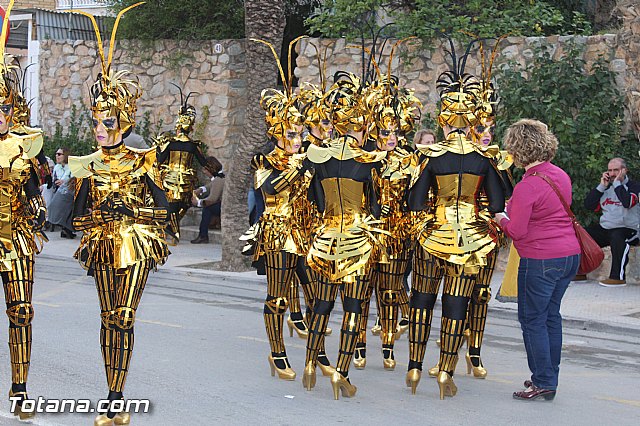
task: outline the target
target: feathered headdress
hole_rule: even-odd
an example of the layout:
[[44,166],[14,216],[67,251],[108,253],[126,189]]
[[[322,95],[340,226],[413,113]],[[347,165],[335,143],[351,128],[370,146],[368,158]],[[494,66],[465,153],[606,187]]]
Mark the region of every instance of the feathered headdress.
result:
[[101,34],[95,18],[92,14],[79,10],[69,10],[68,13],[79,13],[90,18],[96,34],[98,54],[101,62],[101,71],[98,75],[96,81],[90,88],[91,102],[91,108],[94,113],[107,111],[110,116],[117,116],[120,128],[125,134],[135,125],[136,103],[142,93],[138,80],[129,78],[130,72],[125,70],[114,72],[111,69],[115,44],[115,39],[119,23],[123,15],[130,10],[146,2],[139,2],[120,11],[117,15],[111,35],[109,47],[108,57],[105,56]]
[[287,79],[281,66],[279,57],[272,44],[266,41],[258,39],[252,39],[250,40],[264,44],[269,47],[275,59],[284,87],[283,91],[271,88],[262,90],[260,104],[266,113],[265,118],[268,127],[267,134],[274,139],[279,140],[284,138],[286,130],[294,125],[302,125],[304,122],[304,116],[299,112],[297,104],[297,99],[293,92],[292,84],[293,80],[293,73],[291,61],[292,50],[298,41],[307,36],[301,36],[290,42],[288,54],[289,72],[289,78]]
[[458,128],[463,128],[475,125],[477,121],[476,110],[480,100],[480,94],[482,89],[482,85],[479,79],[472,75],[465,72],[466,62],[471,49],[477,40],[471,41],[468,45],[464,55],[458,59],[456,55],[455,47],[451,38],[447,36],[450,46],[450,50],[446,51],[451,59],[450,70],[442,73],[437,79],[436,86],[439,92],[441,101],[441,111],[438,117],[438,124],[443,127],[447,125]]

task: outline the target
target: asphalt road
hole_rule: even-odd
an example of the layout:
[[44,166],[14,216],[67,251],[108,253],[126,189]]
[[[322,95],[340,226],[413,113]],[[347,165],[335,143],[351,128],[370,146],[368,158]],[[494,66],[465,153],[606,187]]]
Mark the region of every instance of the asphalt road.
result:
[[[289,359],[299,375],[295,382],[287,382],[271,377],[267,361],[269,350],[261,314],[265,288],[259,280],[225,279],[197,269],[167,268],[150,276],[137,316],[135,349],[125,394],[129,398],[148,398],[152,404],[151,413],[132,415],[132,425],[293,424],[368,424],[579,425],[636,425],[640,416],[640,397],[637,392],[640,381],[640,337],[565,328],[565,347],[558,394],[555,401],[526,403],[512,400],[511,393],[519,389],[528,372],[519,326],[514,317],[503,313],[490,317],[482,358],[489,374],[485,381],[466,376],[463,359],[454,378],[458,387],[458,396],[439,401],[436,380],[424,377],[414,397],[404,383],[408,353],[406,335],[396,345],[397,369],[392,372],[383,370],[378,337],[369,336],[368,365],[364,371],[352,370],[350,376],[358,391],[356,397],[334,401],[329,381],[319,375],[317,387],[310,392],[304,390],[300,381],[304,365],[304,341],[296,337],[286,337]],[[32,359],[29,387],[31,397],[100,399],[106,397],[107,391],[98,339],[100,321],[97,297],[93,282],[72,258],[56,253],[39,256],[36,267],[35,308]],[[94,414],[39,414],[31,423],[42,425],[91,425]],[[6,349],[0,352],[0,382],[10,386],[9,356]],[[9,413],[9,404],[6,400],[0,404],[0,424],[19,424]],[[338,332],[327,339],[328,354],[333,361],[337,354]],[[435,332],[425,356],[429,366],[436,361]],[[330,324],[337,332],[341,314],[339,301]]]

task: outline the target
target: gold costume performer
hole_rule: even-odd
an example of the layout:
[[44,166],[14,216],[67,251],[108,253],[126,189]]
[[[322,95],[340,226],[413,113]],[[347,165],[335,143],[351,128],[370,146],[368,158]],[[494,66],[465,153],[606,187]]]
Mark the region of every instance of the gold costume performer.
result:
[[[313,307],[316,284],[315,276],[307,267],[304,260],[307,252],[310,232],[304,210],[311,174],[304,165],[306,154],[300,154],[304,118],[298,110],[296,97],[292,93],[290,80],[283,92],[273,89],[265,89],[261,95],[261,106],[266,112],[267,134],[276,144],[275,149],[266,155],[258,154],[252,160],[255,189],[261,191],[265,205],[265,210],[260,219],[241,239],[255,241],[254,261],[263,256],[267,277],[267,294],[263,309],[265,326],[271,349],[268,359],[272,376],[276,374],[282,380],[294,380],[296,375],[287,358],[283,335],[284,315],[287,309],[291,286],[295,279],[303,284],[307,306]],[[324,374],[329,376],[334,370],[321,349],[320,365]],[[270,47],[278,63],[278,57],[270,43],[254,39]],[[283,70],[279,67],[282,79],[286,82]]]
[[[481,84],[477,78],[463,72],[469,50],[458,62],[451,42],[452,69],[440,75],[437,84],[441,98],[441,111],[437,119],[445,132],[445,141],[436,144],[417,147],[424,157],[421,174],[410,191],[408,203],[412,211],[426,210],[431,214],[418,235],[414,259],[409,328],[410,356],[406,384],[415,392],[421,376],[424,354],[430,330],[433,311],[440,283],[444,276],[444,286],[442,300],[441,344],[437,379],[441,398],[456,395],[457,389],[452,378],[458,358],[458,352],[463,340],[463,333],[469,301],[474,290],[480,269],[488,264],[490,255],[498,243],[498,234],[495,224],[483,213],[480,198],[483,193],[487,196],[487,210],[491,213],[503,211],[504,205],[504,191],[499,173],[491,160],[498,151],[496,145],[482,148],[472,142],[466,134],[478,121],[476,114],[480,99]],[[431,189],[433,200],[427,198]]]
[[175,126],[175,136],[166,132],[153,140],[158,148],[157,162],[160,169],[162,182],[169,202],[170,222],[166,229],[167,236],[173,237],[172,244],[176,244],[179,239],[180,222],[190,207],[194,189],[197,183],[197,173],[193,166],[194,157],[202,167],[209,168],[210,173],[215,174],[215,170],[211,169],[201,149],[201,142],[190,139],[189,135],[193,129],[196,117],[196,109],[188,103],[191,93],[184,97],[181,87],[176,86],[180,90],[181,106]]
[[[510,170],[513,163],[511,156],[504,151],[496,151],[495,147],[490,147],[494,139],[494,131],[496,120],[496,107],[498,103],[498,97],[492,82],[492,68],[497,52],[497,47],[504,36],[500,37],[494,45],[489,58],[485,51],[485,41],[480,41],[480,50],[482,74],[479,104],[475,114],[478,120],[475,126],[471,127],[470,135],[473,143],[495,155],[491,159],[494,166],[499,172],[506,198],[510,197],[514,185]],[[475,286],[470,300],[464,334],[467,341],[468,350],[465,356],[467,367],[467,374],[472,374],[476,378],[483,379],[488,375],[480,357],[480,353],[485,329],[491,290],[490,285],[498,255],[498,246],[487,257],[487,265],[480,267]],[[439,372],[439,364],[429,370],[429,375],[435,377]],[[482,207],[487,208],[487,198],[483,192],[480,200]],[[504,243],[504,235],[498,226],[497,228],[500,243]],[[491,220],[491,214],[485,210],[484,214],[487,220]]]
[[368,285],[370,271],[374,261],[373,250],[376,243],[376,234],[383,233],[372,213],[380,215],[372,184],[372,169],[380,166],[380,161],[387,155],[383,151],[367,152],[361,146],[366,139],[364,133],[368,124],[362,97],[363,88],[360,80],[356,75],[339,72],[324,99],[331,112],[331,119],[335,130],[333,138],[320,146],[310,145],[306,156],[315,170],[311,188],[311,196],[322,216],[322,222],[316,231],[307,259],[309,266],[318,274],[319,286],[310,321],[303,385],[309,391],[316,383],[315,367],[318,355],[327,325],[340,285],[344,284],[343,295],[344,316],[341,328],[340,347],[336,368],[331,380],[335,399],[339,398],[340,391],[344,397],[353,397],[358,389],[348,380],[348,371],[353,355],[360,328],[362,313],[362,305]]
[[[400,303],[406,293],[403,282],[405,272],[409,261],[412,241],[412,217],[406,206],[406,200],[412,176],[416,173],[417,157],[409,150],[400,146],[405,144],[404,136],[413,129],[415,121],[419,121],[421,103],[413,96],[413,92],[398,86],[398,78],[389,74],[379,79],[368,92],[367,104],[374,120],[372,136],[376,141],[378,149],[387,152],[381,171],[373,170],[373,181],[375,190],[381,209],[381,227],[391,235],[381,237],[381,250],[385,250],[384,261],[376,262],[371,280],[376,292],[380,320],[383,360],[383,367],[388,370],[393,370],[396,364],[393,349],[398,330],[399,317],[398,312]],[[365,305],[359,343],[364,341],[366,333],[366,315],[370,301],[369,297]],[[364,367],[365,356],[360,359],[355,358],[354,365],[358,368],[359,364]],[[393,49],[390,56],[389,67],[393,58]],[[356,357],[359,352],[356,346]]]
[[[130,78],[127,71],[111,71],[115,34],[119,19],[129,8],[125,8],[117,17],[112,36],[108,60],[103,53],[100,34],[96,28],[102,71],[91,88],[91,108],[94,134],[101,149],[85,157],[69,157],[69,164],[77,182],[73,216],[73,228],[84,232],[75,256],[95,280],[101,312],[100,341],[109,391],[108,400],[123,400],[123,393],[134,345],[134,328],[135,316],[150,270],[163,263],[169,254],[164,238],[164,227],[168,219],[168,203],[154,166],[156,159],[156,149],[139,150],[126,147],[122,141],[131,131],[135,123],[136,102],[141,94],[140,86]],[[110,410],[96,417],[94,424],[98,426],[130,423],[129,413],[124,412],[116,413]]]
[[41,251],[41,243],[47,239],[40,231],[45,221],[45,205],[40,193],[35,157],[42,151],[43,139],[41,130],[25,128],[21,135],[13,132],[15,106],[20,96],[20,76],[11,56],[5,54],[5,43],[13,1],[11,1],[7,9],[0,38],[0,134],[0,226],[0,269],[5,295],[6,311],[9,321],[9,343],[12,377],[12,385],[8,395],[16,403],[13,413],[22,420],[33,417],[33,412],[22,412],[22,400],[28,399],[26,386],[31,356],[33,307],[32,296],[34,274],[34,256]]
[[[292,337],[294,330],[300,338],[307,339],[308,333],[308,323],[311,313],[317,285],[317,276],[306,264],[306,255],[309,249],[308,244],[313,237],[312,233],[319,224],[319,214],[315,205],[305,195],[297,198],[294,208],[299,227],[306,232],[302,242],[307,242],[303,249],[304,255],[298,259],[297,271],[295,279],[291,284],[289,296],[289,305],[290,317],[286,320]],[[308,132],[302,143],[301,152],[306,152],[310,144],[321,146],[323,142],[331,137],[333,128],[324,104],[322,100],[324,95],[324,77],[322,77],[322,87],[304,82],[301,86],[298,101]],[[299,287],[302,287],[306,308],[305,316],[303,317],[300,304]],[[332,333],[331,328],[327,327],[326,336]],[[325,362],[322,356],[319,361]]]

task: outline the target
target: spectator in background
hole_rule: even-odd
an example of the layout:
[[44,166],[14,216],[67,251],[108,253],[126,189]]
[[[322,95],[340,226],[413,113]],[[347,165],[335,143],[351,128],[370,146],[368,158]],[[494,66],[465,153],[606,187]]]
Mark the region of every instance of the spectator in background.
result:
[[430,145],[436,143],[436,134],[433,130],[429,129],[421,129],[416,132],[414,136],[413,143],[414,146],[418,144],[423,145]]
[[[40,187],[41,193],[43,197],[45,204],[47,207],[47,221],[45,224],[45,231],[49,231],[50,225],[48,222],[48,208],[51,202],[51,197],[52,199],[54,192],[55,194],[55,189],[52,181],[49,183],[43,183]],[[49,170],[54,170],[55,164],[51,158],[45,157],[48,164]],[[44,180],[44,174],[45,172],[41,166],[41,182],[45,181]]]
[[[603,172],[599,185],[590,191],[585,200],[585,207],[590,210],[603,212],[598,223],[589,226],[585,229],[601,247],[611,246],[611,267],[609,278],[600,281],[600,285],[611,287],[619,287],[626,286],[625,271],[629,258],[630,243],[637,243],[640,223],[640,209],[638,205],[640,190],[640,182],[630,180],[625,160],[621,158],[614,158],[609,161],[607,171]],[[586,280],[586,275],[578,275],[575,280]]]
[[75,235],[72,231],[72,215],[75,191],[73,178],[68,163],[69,149],[61,147],[56,150],[56,164],[53,169],[52,176],[54,191],[51,201],[48,207],[48,220],[51,225],[53,230],[56,224],[62,227],[61,237],[73,239]]
[[224,184],[224,175],[222,172],[223,165],[214,157],[209,155],[207,162],[213,173],[206,168],[203,168],[203,173],[211,180],[203,186],[196,189],[192,198],[192,202],[193,206],[202,208],[202,217],[199,228],[199,234],[197,238],[191,241],[192,244],[204,244],[209,243],[208,231],[212,218],[217,217],[219,218],[221,214],[221,202]]

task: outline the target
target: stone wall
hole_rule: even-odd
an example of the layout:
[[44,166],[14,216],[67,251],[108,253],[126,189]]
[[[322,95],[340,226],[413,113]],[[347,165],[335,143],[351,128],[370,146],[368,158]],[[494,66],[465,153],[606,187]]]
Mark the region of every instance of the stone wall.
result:
[[[198,133],[209,148],[207,152],[219,158],[225,165],[232,154],[232,146],[241,134],[246,104],[245,87],[244,40],[234,40],[190,42],[165,40],[153,42],[125,41],[117,43],[114,55],[114,68],[131,70],[137,76],[144,92],[138,103],[138,119],[148,110],[151,114],[152,127],[163,122],[162,131],[172,130],[179,109],[180,101],[178,91],[171,83],[182,86],[185,93],[194,92],[190,100],[199,112],[195,127],[201,129]],[[40,44],[40,91],[39,96],[41,103],[39,114],[40,125],[45,129],[54,129],[56,123],[66,124],[69,120],[72,104],[89,106],[89,88],[100,70],[95,41],[63,41],[43,40]],[[210,113],[204,121],[206,108]]]
[[625,81],[625,93],[627,97],[627,111],[631,121],[632,128],[640,141],[640,5],[637,0],[624,0],[618,2],[616,12],[622,19],[622,27],[618,34],[618,44],[626,46],[625,59],[628,70]]
[[[627,77],[627,69],[625,49],[618,41],[616,35],[598,35],[587,37],[567,37],[563,36],[539,37],[507,37],[499,46],[499,54],[494,65],[494,75],[498,72],[499,65],[511,60],[515,60],[522,64],[531,59],[533,55],[533,48],[541,43],[552,46],[553,57],[557,58],[562,54],[563,48],[570,39],[581,45],[585,45],[585,59],[589,65],[601,54],[610,61],[610,67],[616,74],[616,82],[623,93]],[[397,49],[407,51],[412,58],[411,62],[401,61],[399,53],[393,56],[392,73],[399,76],[402,84],[415,89],[416,95],[424,104],[423,115],[430,113],[434,118],[437,112],[436,107],[439,97],[435,87],[435,83],[439,74],[449,68],[445,60],[445,42],[437,41],[435,45],[422,47],[417,43],[405,43],[406,48]],[[326,74],[330,81],[335,71],[340,70],[354,71],[360,76],[361,52],[360,48],[345,48],[345,41],[341,39],[335,42],[331,40],[305,39],[300,42],[300,54],[297,59],[296,76],[302,81],[319,82],[319,73],[316,57],[316,51],[312,43],[319,47],[322,52],[328,47],[328,60]],[[466,67],[467,72],[480,76],[480,54],[469,57]],[[382,72],[387,72],[389,55],[394,43],[389,42],[385,47],[379,66]],[[458,54],[463,48],[457,47]]]

